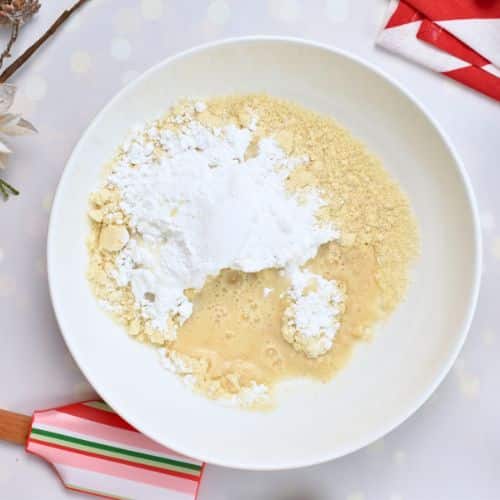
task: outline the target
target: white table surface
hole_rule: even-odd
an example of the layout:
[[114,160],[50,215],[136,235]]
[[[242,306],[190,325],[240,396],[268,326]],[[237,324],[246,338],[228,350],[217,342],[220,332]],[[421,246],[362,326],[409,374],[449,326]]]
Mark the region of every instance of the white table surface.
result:
[[[85,127],[107,100],[130,79],[164,57],[198,44],[225,37],[254,34],[294,35],[336,45],[377,64],[412,91],[431,111],[444,128],[461,155],[478,198],[484,235],[484,273],[478,309],[459,361],[431,399],[413,417],[383,439],[365,449],[329,463],[300,470],[266,473],[244,472],[208,465],[198,500],[327,500],[497,500],[500,496],[500,400],[498,389],[500,370],[499,302],[500,290],[500,104],[440,76],[436,75],[374,47],[374,39],[386,10],[386,0],[214,0],[93,0],[11,80],[21,88],[14,109],[21,112],[39,128],[38,136],[16,138],[6,178],[23,191],[20,197],[0,205],[0,407],[25,413],[90,397],[94,393],[69,355],[56,324],[49,300],[45,264],[46,232],[52,196],[68,156]],[[7,500],[54,500],[78,497],[64,490],[48,465],[17,447],[1,443],[0,448],[0,498]],[[71,0],[46,1],[37,17],[23,28],[14,55],[33,41]]]

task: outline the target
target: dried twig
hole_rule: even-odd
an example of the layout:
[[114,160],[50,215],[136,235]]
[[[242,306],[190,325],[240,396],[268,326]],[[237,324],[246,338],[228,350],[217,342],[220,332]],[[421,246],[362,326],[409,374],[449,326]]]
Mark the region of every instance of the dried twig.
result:
[[41,37],[27,49],[0,74],[0,83],[6,82],[45,42],[46,40],[50,38],[71,15],[85,3],[90,0],[78,0],[71,8],[64,11]]
[[[71,8],[66,10],[59,16],[45,33],[33,44],[29,47],[11,64],[0,74],[0,84],[4,83],[36,52],[72,15],[77,10],[88,0],[78,0]],[[10,51],[17,38],[20,28],[25,20],[32,16],[40,7],[40,2],[37,0],[25,0],[22,11],[16,11],[15,8],[19,9],[21,4],[3,6],[2,15],[5,20],[0,22],[11,24],[11,32],[9,40],[5,49],[0,55],[0,68],[5,59],[10,56]],[[18,196],[19,191],[4,180],[0,178],[0,196],[7,200],[10,195]],[[24,120],[18,121],[13,125],[29,130],[35,130],[33,126]],[[2,131],[8,134],[10,133],[4,130]]]
[[12,46],[17,39],[19,31],[20,24],[18,20],[12,24],[11,30],[11,34],[8,43],[6,47],[0,56],[0,68],[3,64],[4,60],[6,57],[10,57],[10,51],[12,47]]
[[[70,17],[73,13],[89,0],[78,0],[71,8],[64,11],[61,14],[43,35],[7,67],[0,75],[0,84],[4,83],[59,29]],[[23,11],[20,13],[15,11],[8,6],[9,8],[4,7],[3,15],[8,23],[11,24],[11,36],[5,49],[0,55],[0,68],[5,59],[10,56],[10,51],[17,38],[20,28],[24,21],[33,15],[40,8],[40,3],[36,0],[26,0]],[[12,195],[19,196],[19,191],[0,177],[0,195],[6,200]],[[34,129],[27,121],[21,120],[25,123],[18,122],[16,125],[28,129],[30,128]]]

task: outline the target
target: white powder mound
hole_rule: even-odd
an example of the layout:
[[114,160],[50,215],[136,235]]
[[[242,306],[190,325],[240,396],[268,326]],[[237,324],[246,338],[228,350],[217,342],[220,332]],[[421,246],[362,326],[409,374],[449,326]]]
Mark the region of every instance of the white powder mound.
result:
[[268,387],[263,384],[258,384],[253,380],[248,387],[244,387],[236,394],[220,402],[224,403],[229,406],[242,407],[251,407],[257,404],[264,404],[270,400],[270,395]]
[[299,352],[304,352],[307,357],[314,358],[324,354],[332,348],[334,337],[340,325],[339,320],[344,300],[344,295],[334,280],[327,280],[321,276],[296,268],[288,268],[287,273],[291,280],[291,286],[287,293],[292,302],[284,312],[282,332],[285,339]]
[[[177,328],[192,314],[192,304],[184,294],[185,289],[201,289],[207,277],[217,275],[224,267],[251,273],[268,268],[284,268],[291,265],[299,266],[315,256],[320,245],[340,237],[334,228],[319,225],[315,215],[323,203],[318,192],[308,189],[295,194],[286,190],[285,181],[290,172],[307,158],[288,158],[272,138],[260,139],[256,157],[244,158],[253,136],[254,122],[244,129],[232,125],[212,131],[188,116],[178,133],[153,127],[137,129],[134,137],[124,145],[122,159],[107,180],[118,188],[122,196],[121,208],[130,218],[130,240],[117,256],[117,283],[122,286],[130,285],[141,313],[165,339],[175,339]],[[202,110],[203,105],[197,102],[197,109]]]
[[[174,351],[168,351],[164,348],[159,348],[160,361],[164,368],[177,375],[185,385],[191,388],[195,388],[200,376],[203,377],[203,360],[199,360],[181,355]],[[269,388],[264,384],[259,384],[252,380],[249,385],[240,387],[239,391],[234,394],[226,393],[225,396],[218,398],[219,402],[225,406],[244,407],[251,407],[257,404],[264,404],[270,401],[270,395]]]

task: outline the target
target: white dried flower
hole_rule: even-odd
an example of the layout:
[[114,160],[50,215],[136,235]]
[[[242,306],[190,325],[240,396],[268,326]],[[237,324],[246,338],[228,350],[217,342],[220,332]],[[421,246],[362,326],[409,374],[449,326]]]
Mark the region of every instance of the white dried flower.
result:
[[[8,84],[0,84],[0,170],[5,168],[8,156],[13,152],[4,141],[4,136],[15,136],[28,134],[37,132],[35,127],[28,121],[18,114],[9,113],[8,111],[12,105],[16,90],[15,86]],[[17,190],[3,179],[0,178],[0,193],[6,201],[11,194],[16,195],[20,193]]]
[[35,128],[30,122],[26,120],[20,115],[7,112],[11,106],[13,102],[16,90],[15,86],[8,84],[0,84],[0,168],[5,168],[5,163],[8,155],[12,153],[12,151],[4,141],[4,136],[13,136],[24,135],[37,132]]

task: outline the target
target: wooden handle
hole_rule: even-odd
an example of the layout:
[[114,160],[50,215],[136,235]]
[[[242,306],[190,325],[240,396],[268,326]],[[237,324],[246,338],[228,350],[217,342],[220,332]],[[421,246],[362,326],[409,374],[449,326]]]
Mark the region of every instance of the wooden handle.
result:
[[19,444],[24,446],[28,436],[30,429],[32,418],[28,416],[3,410],[0,409],[0,440],[4,440],[12,443]]

